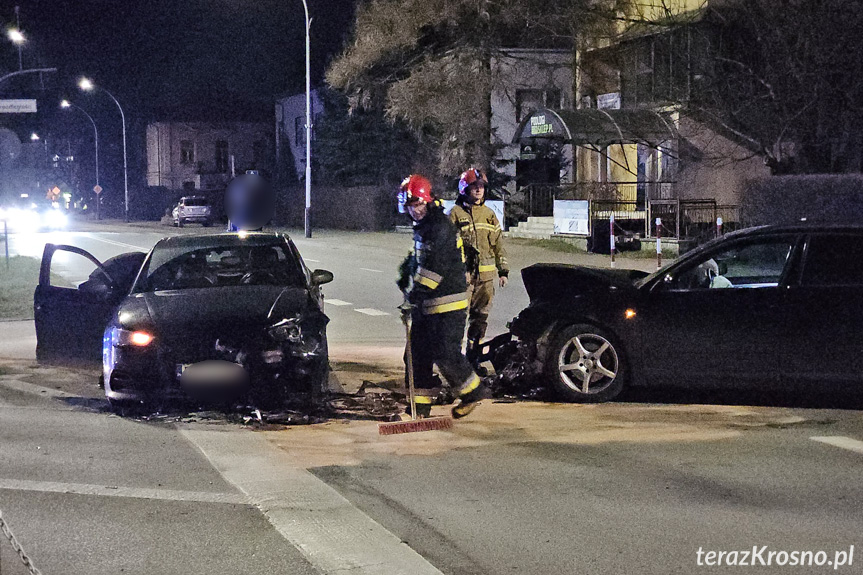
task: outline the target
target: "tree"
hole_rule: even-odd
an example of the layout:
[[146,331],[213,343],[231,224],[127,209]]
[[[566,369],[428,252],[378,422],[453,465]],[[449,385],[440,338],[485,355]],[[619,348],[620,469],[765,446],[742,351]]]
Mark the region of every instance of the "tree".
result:
[[347,94],[352,109],[380,110],[391,120],[400,120],[413,131],[418,141],[435,152],[437,173],[453,175],[472,163],[489,168],[496,149],[490,131],[490,92],[497,80],[491,61],[505,47],[571,47],[574,31],[588,25],[592,0],[372,0],[358,9],[353,42],[327,71],[327,83]]
[[392,185],[399,182],[413,171],[423,171],[428,161],[429,151],[423,147],[401,120],[388,121],[380,108],[358,109],[350,113],[347,97],[333,89],[320,89],[319,94],[325,110],[316,124],[313,159],[316,165],[315,172],[323,183],[347,186],[376,185]]
[[776,173],[834,173],[861,170],[863,119],[863,41],[863,5],[842,0],[748,0],[713,9],[703,23],[686,24],[701,41],[705,51],[698,55],[700,70],[694,70],[693,80],[701,84],[684,105],[693,116],[746,144]]

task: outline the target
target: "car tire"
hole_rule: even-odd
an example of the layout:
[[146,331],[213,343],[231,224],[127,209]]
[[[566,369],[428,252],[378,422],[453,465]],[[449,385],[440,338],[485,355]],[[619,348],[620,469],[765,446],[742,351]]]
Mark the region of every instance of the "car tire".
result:
[[546,374],[558,395],[570,402],[602,402],[611,400],[621,392],[627,375],[627,368],[622,348],[611,335],[601,328],[587,324],[578,324],[568,326],[559,331],[552,341],[546,360]]
[[211,226],[212,224],[212,222],[210,221],[204,221],[203,223],[202,221],[202,226],[206,228]]
[[177,222],[177,227],[182,228],[184,227],[185,223],[183,219],[182,218],[178,218]]

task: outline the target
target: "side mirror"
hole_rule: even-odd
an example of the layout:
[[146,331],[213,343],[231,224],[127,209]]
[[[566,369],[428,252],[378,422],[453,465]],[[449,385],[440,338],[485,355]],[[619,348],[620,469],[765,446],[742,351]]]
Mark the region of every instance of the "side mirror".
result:
[[311,274],[311,280],[312,284],[317,285],[322,285],[331,282],[334,278],[332,272],[325,270],[319,269],[315,269]]
[[718,261],[718,265],[719,275],[726,275],[728,270],[728,266],[726,262],[724,261]]

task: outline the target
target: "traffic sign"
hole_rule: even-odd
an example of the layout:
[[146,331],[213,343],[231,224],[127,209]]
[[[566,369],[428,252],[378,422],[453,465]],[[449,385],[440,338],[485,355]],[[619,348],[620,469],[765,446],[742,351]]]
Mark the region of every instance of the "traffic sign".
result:
[[93,189],[94,193],[98,195],[99,194],[103,191],[103,188],[99,185],[95,185]]

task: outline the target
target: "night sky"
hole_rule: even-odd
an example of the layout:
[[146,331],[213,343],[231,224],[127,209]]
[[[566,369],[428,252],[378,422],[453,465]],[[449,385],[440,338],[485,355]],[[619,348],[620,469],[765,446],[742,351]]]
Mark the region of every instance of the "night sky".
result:
[[[143,183],[143,136],[146,123],[157,120],[244,120],[273,121],[276,97],[305,91],[305,26],[302,0],[20,0],[1,0],[0,21],[4,28],[0,43],[0,75],[18,70],[18,49],[6,36],[5,29],[15,25],[14,5],[20,6],[20,26],[28,41],[22,50],[24,68],[58,67],[58,73],[44,76],[26,75],[0,84],[0,99],[36,98],[40,112],[36,114],[0,114],[0,126],[13,130],[24,143],[33,131],[49,138],[46,154],[76,154],[85,171],[92,171],[92,126],[80,112],[58,109],[63,97],[91,113],[100,129],[100,157],[104,183],[115,188],[122,183],[122,156],[119,115],[115,104],[105,94],[79,92],[76,81],[84,75],[111,92],[120,102],[126,115],[130,158],[130,187]],[[356,0],[307,0],[313,21],[311,28],[312,86],[321,81],[327,63],[341,51],[352,26]]]
[[[58,67],[60,71],[51,83],[58,91],[75,95],[75,79],[85,74],[110,90],[123,103],[144,114],[160,110],[206,110],[209,106],[228,110],[239,103],[269,104],[275,95],[304,90],[304,22],[302,0],[19,0],[21,27],[29,40],[22,50],[24,67]],[[327,61],[341,49],[352,22],[355,0],[308,0],[313,22],[311,30],[313,83],[320,81]],[[17,69],[17,49],[4,37],[5,48],[0,51],[0,68],[8,72]],[[3,0],[0,17],[5,24],[14,24],[14,0]],[[5,97],[9,97],[9,86],[4,86]]]

